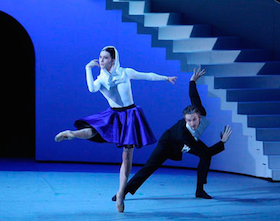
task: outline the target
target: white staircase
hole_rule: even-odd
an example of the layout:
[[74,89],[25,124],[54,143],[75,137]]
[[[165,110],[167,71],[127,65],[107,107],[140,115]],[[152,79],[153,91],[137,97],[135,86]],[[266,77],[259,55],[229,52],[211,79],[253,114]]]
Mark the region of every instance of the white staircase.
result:
[[232,121],[241,123],[243,126],[243,132],[244,136],[248,136],[250,140],[249,145],[262,149],[263,157],[267,157],[267,177],[271,178],[275,181],[280,181],[280,62],[276,61],[271,61],[270,51],[261,49],[246,49],[242,48],[241,39],[235,36],[230,37],[216,36],[212,36],[211,26],[206,24],[192,25],[187,25],[181,24],[181,15],[178,13],[154,13],[150,12],[150,4],[149,0],[107,0],[107,10],[120,9],[123,13],[122,18],[124,22],[137,22],[137,30],[139,34],[150,34],[152,37],[152,47],[166,47],[167,60],[181,60],[181,72],[191,72],[194,67],[201,67],[206,69],[208,77],[205,77],[201,83],[208,84],[209,95],[221,98],[221,109],[232,110]]

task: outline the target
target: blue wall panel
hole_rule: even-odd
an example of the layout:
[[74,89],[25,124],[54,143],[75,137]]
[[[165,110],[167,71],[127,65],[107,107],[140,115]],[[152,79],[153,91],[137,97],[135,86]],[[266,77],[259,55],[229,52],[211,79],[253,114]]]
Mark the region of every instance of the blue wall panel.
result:
[[[36,159],[47,161],[109,162],[121,162],[121,156],[122,150],[117,148],[112,144],[98,144],[83,140],[66,141],[59,143],[54,142],[54,136],[59,132],[65,129],[74,129],[73,123],[77,119],[109,108],[107,102],[99,92],[92,94],[87,89],[84,66],[92,59],[98,58],[100,50],[106,45],[115,45],[119,50],[121,66],[146,72],[150,71],[164,75],[175,75],[179,77],[175,86],[165,82],[132,81],[134,102],[142,107],[153,131],[158,139],[165,130],[182,117],[182,109],[189,104],[188,91],[188,83],[191,73],[180,73],[180,61],[166,61],[165,56],[165,49],[151,48],[151,37],[147,35],[137,35],[136,24],[132,23],[121,23],[121,11],[105,11],[105,0],[60,0],[56,1],[42,0],[14,0],[12,1],[1,1],[0,8],[20,22],[28,32],[34,44],[36,57]],[[198,86],[203,101],[208,111],[211,125],[202,138],[209,145],[219,140],[219,133],[223,126],[231,122],[231,111],[221,111],[219,98],[207,98],[207,86]],[[227,145],[236,147],[227,151],[214,158],[212,168],[239,172],[243,167],[235,169],[230,166],[236,164],[236,157],[241,151],[243,144],[247,142],[247,138],[242,135],[242,128],[240,124],[233,124],[234,132],[232,140]],[[133,163],[144,163],[156,145],[151,145],[135,151]],[[171,165],[195,167],[198,160],[195,156],[187,155],[185,160],[181,162],[169,161],[165,164]],[[253,167],[255,163],[250,161],[250,153],[243,151],[244,162],[248,163],[248,167]],[[99,74],[97,67],[93,72],[95,77]],[[233,145],[233,140],[238,141],[239,145]]]

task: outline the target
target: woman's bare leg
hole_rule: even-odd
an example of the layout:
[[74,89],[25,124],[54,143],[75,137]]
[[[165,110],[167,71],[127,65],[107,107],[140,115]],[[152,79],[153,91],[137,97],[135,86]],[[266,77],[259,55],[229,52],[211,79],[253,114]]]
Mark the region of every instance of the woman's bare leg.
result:
[[84,139],[89,139],[95,136],[98,133],[92,128],[85,128],[83,129],[74,131],[66,130],[61,132],[55,136],[55,140],[56,142],[60,142],[64,140],[71,140],[75,138]]
[[124,205],[125,189],[127,182],[129,176],[131,171],[132,166],[133,150],[135,149],[131,148],[123,148],[123,153],[122,155],[123,161],[121,165],[120,174],[120,183],[119,190],[117,194],[116,205],[119,213],[124,211]]

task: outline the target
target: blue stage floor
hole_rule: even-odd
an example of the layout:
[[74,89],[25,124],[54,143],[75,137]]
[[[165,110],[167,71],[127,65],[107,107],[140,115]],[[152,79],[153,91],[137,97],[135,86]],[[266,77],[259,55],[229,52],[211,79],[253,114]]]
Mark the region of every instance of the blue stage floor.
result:
[[[191,170],[175,169],[160,169],[148,179],[134,196],[128,194],[125,203],[125,211],[122,215],[116,211],[115,203],[110,200],[118,188],[118,166],[85,164],[37,163],[31,160],[0,159],[0,220],[6,221],[37,220],[43,221],[54,220],[64,221],[91,220],[216,220],[280,220],[280,183],[275,183],[260,179],[250,177],[214,172],[210,172],[206,191],[213,196],[213,200],[196,199],[194,195],[196,183],[196,172]],[[138,171],[139,167],[135,167],[132,172]]]

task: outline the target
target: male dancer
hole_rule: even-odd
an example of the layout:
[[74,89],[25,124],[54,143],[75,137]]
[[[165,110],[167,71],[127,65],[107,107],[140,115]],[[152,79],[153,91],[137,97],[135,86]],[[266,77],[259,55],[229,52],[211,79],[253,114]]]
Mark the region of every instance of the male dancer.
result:
[[[207,147],[199,138],[203,132],[210,123],[206,118],[206,113],[205,109],[202,105],[199,95],[196,88],[196,81],[207,72],[199,68],[197,71],[195,70],[190,80],[189,87],[189,94],[192,105],[185,108],[183,112],[184,118],[180,120],[169,129],[164,132],[159,141],[157,146],[146,163],[130,180],[127,184],[125,190],[125,194],[129,193],[134,194],[137,190],[151,174],[159,168],[167,159],[176,160],[182,160],[182,154],[186,152],[193,154],[199,157],[200,161],[197,168],[197,182],[196,197],[199,198],[211,199],[212,197],[207,194],[204,190],[204,186],[207,182],[207,178],[212,156],[219,153],[224,150],[224,145],[228,140],[232,132],[230,125],[225,127],[224,133],[221,133],[221,140],[211,147]],[[116,201],[116,195],[111,200]]]

